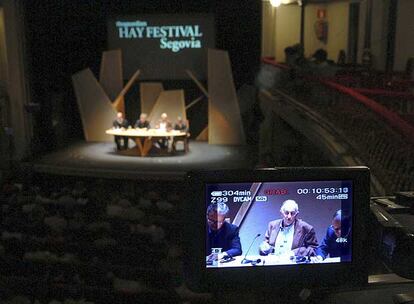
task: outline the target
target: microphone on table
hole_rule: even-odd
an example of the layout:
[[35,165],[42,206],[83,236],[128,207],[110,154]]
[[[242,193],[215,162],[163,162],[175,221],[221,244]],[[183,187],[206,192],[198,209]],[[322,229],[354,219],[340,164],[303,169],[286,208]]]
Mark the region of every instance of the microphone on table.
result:
[[257,260],[252,260],[251,264],[253,265],[251,266],[256,266],[258,264],[262,262],[262,260],[260,259],[255,259]]
[[220,263],[227,263],[235,260],[235,258],[231,255],[227,254],[227,255],[223,257],[220,261]]
[[[242,258],[241,264],[246,264],[254,262],[252,261],[254,260],[250,260],[246,258],[252,246],[255,241],[261,234],[260,233],[256,235],[252,241],[243,259]],[[257,262],[256,263],[257,265]]]

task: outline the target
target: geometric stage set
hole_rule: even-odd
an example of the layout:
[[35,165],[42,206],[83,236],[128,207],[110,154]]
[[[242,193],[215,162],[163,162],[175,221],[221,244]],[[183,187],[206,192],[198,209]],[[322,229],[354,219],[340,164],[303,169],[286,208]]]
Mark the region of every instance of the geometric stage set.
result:
[[[128,91],[139,78],[141,71],[138,69],[125,85],[122,76],[122,55],[120,50],[108,51],[102,54],[99,81],[88,67],[72,76],[72,80],[81,118],[83,131],[85,140],[42,156],[31,164],[35,172],[53,174],[114,178],[181,180],[188,171],[201,170],[252,168],[252,164],[245,141],[239,106],[228,53],[222,50],[209,49],[207,55],[207,90],[189,69],[185,71],[208,100],[208,123],[200,134],[193,134],[196,139],[189,143],[189,153],[184,153],[181,149],[170,155],[156,155],[149,153],[147,157],[130,156],[118,153],[115,147],[113,136],[104,132],[111,128],[117,112],[125,112],[125,104],[124,97]],[[174,90],[165,90],[161,82],[140,82],[139,98],[141,113],[147,113],[150,123],[153,127],[163,112],[173,119],[179,116],[186,120],[191,131],[191,123],[187,119],[186,110],[204,98],[198,98],[186,106],[184,90],[178,88]]]
[[[113,141],[113,136],[105,134],[105,130],[110,128],[117,112],[125,112],[124,96],[135,81],[139,78],[140,70],[137,70],[125,86],[123,86],[122,69],[122,57],[121,50],[103,52],[99,78],[98,82],[90,69],[85,69],[73,75],[72,79],[81,118],[85,140],[89,142],[104,142]],[[209,49],[207,61],[208,72],[207,76],[208,84],[208,90],[194,77],[190,70],[187,73],[208,99],[208,124],[198,138],[200,140],[208,140],[208,144],[223,145],[245,145],[245,138],[240,113],[239,105],[234,84],[229,57],[226,51],[213,49]],[[154,126],[162,113],[166,113],[173,118],[180,116],[187,122],[186,108],[184,94],[184,90],[164,90],[161,82],[141,82],[140,87],[140,95],[141,113],[147,113],[151,125]]]

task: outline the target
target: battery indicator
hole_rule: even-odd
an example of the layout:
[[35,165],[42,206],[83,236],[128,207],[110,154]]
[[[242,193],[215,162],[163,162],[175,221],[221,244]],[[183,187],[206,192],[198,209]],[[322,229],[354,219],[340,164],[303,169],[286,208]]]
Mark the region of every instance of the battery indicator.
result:
[[222,196],[222,191],[213,191],[212,193],[211,191],[211,196]]

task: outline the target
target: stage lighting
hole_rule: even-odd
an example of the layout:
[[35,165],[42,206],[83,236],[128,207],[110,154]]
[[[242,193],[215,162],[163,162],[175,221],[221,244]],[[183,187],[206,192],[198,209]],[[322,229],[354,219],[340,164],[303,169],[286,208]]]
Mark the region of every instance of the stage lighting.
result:
[[270,0],[271,5],[274,7],[278,7],[280,6],[282,1],[280,0]]

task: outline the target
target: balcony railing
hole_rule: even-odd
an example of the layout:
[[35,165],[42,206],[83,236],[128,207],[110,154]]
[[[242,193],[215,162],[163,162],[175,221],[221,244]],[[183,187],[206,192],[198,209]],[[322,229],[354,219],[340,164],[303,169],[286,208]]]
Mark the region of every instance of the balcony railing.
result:
[[[381,184],[385,192],[390,193],[395,191],[410,190],[414,189],[414,126],[397,112],[393,111],[391,107],[387,107],[388,98],[396,98],[382,94],[378,101],[363,94],[365,90],[351,88],[329,79],[316,78],[299,70],[292,70],[284,65],[272,63],[268,58],[263,62],[271,66],[278,75],[278,81],[274,83],[274,87],[283,92],[314,111],[327,122],[334,126],[337,132],[344,142],[350,144],[354,155],[365,165],[369,166],[372,172]],[[403,93],[404,97],[409,103],[413,101],[409,93]]]

